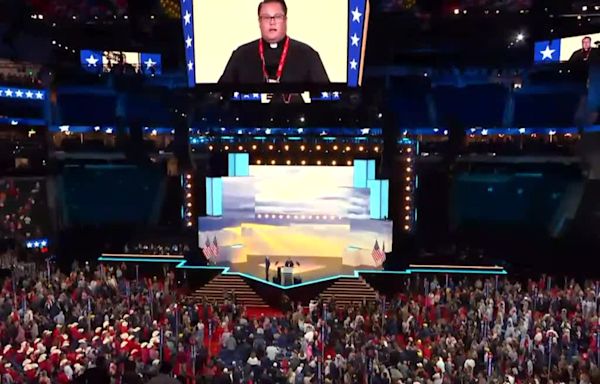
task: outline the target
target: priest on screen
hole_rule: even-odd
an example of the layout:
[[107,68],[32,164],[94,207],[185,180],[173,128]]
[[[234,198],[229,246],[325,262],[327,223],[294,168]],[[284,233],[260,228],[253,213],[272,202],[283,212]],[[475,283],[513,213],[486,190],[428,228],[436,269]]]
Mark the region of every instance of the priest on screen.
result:
[[263,0],[258,6],[258,18],[261,34],[261,38],[238,47],[232,54],[219,81],[222,84],[249,84],[272,83],[324,84],[329,83],[329,79],[318,52],[306,44],[290,38],[287,34],[287,6],[284,0]]

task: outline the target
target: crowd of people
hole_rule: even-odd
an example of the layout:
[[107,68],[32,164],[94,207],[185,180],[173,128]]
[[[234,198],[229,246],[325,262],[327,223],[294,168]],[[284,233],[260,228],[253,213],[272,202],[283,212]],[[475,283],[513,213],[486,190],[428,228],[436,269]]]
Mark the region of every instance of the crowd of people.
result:
[[66,275],[52,268],[3,281],[0,303],[0,376],[3,383],[158,383],[284,383],[297,384],[320,383],[402,384],[499,383],[597,383],[600,378],[598,369],[599,351],[598,282],[566,282],[559,286],[549,278],[521,283],[504,279],[426,281],[420,280],[398,288],[400,292],[384,300],[348,307],[314,301],[302,304],[283,300],[279,309],[248,309],[236,303],[235,292],[225,292],[220,302],[191,302],[178,287],[174,272],[165,267],[162,277],[132,279],[126,265],[74,265]]
[[47,205],[43,181],[32,179],[23,179],[7,178],[5,179],[0,179],[0,238],[23,240],[31,238],[40,238],[44,236],[46,219],[44,219]]

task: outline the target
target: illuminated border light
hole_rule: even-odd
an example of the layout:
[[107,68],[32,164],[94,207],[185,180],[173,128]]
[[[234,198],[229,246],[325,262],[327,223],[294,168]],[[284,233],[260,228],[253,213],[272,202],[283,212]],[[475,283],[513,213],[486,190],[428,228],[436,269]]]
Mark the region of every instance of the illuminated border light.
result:
[[238,148],[239,151],[243,151],[244,147],[243,149],[243,146],[240,145]]
[[360,152],[364,151],[364,147],[363,146],[359,146],[359,150]]
[[404,228],[406,231],[410,230],[410,226],[409,225],[405,225]]
[[306,161],[304,160],[302,160],[301,163],[301,165],[306,165]]
[[223,148],[227,151],[229,150],[229,146],[227,145]]
[[338,146],[336,145],[334,145],[333,148],[334,151],[337,151],[338,150]]
[[337,163],[334,159],[331,164],[334,166],[338,164]]
[[305,147],[306,149],[305,145],[301,145],[300,148],[301,151],[305,151]]
[[286,165],[291,165],[291,160],[287,160],[286,163]]
[[314,148],[318,151],[320,151],[322,147],[320,146],[322,145],[318,145]]
[[289,151],[289,145],[286,144],[284,147],[285,150],[288,151]]
[[317,163],[317,165],[321,165],[322,164],[321,160],[318,160]]
[[410,201],[411,200],[410,196],[406,196],[405,199],[406,201]]
[[213,146],[211,144],[209,147],[210,152],[211,151],[213,150]]
[[268,148],[269,150],[273,150],[274,146],[273,148],[273,145],[269,145]]
[[350,146],[346,146],[345,149],[345,151],[350,151],[351,149],[351,147]]
[[271,165],[275,165],[276,163],[276,161],[275,160],[271,160]]
[[252,145],[251,149],[252,147],[252,150],[256,150],[257,148],[257,146],[256,145]]
[[406,221],[410,221],[410,216],[408,215],[406,215],[405,218]]
[[261,165],[262,161],[260,160],[256,160],[256,164],[259,165]]
[[377,146],[375,146],[374,149],[375,152],[379,152],[379,147]]

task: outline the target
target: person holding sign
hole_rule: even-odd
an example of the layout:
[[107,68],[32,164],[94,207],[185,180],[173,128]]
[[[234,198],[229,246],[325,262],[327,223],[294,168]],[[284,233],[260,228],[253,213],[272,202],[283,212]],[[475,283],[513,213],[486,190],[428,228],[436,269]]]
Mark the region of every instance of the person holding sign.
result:
[[218,83],[226,84],[292,83],[325,84],[330,82],[327,74],[318,52],[306,44],[290,38],[287,34],[287,6],[284,0],[263,0],[258,7],[258,18],[261,34],[261,38],[238,47],[232,54]]

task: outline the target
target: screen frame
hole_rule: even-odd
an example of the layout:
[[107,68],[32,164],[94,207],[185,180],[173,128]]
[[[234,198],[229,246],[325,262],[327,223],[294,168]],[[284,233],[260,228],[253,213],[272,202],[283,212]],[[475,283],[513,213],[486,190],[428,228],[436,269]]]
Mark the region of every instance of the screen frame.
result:
[[[312,84],[304,84],[300,83],[290,84],[236,84],[196,83],[195,48],[194,24],[196,15],[194,15],[194,2],[203,1],[219,1],[217,0],[180,0],[183,43],[185,54],[185,67],[188,87],[198,89],[204,92],[222,92],[231,93],[235,92],[250,93],[288,93],[345,91],[355,89],[362,85],[366,47],[368,35],[368,27],[370,16],[370,0],[348,0],[347,49],[346,61],[348,68],[346,83]],[[358,34],[361,42],[357,47],[351,44],[351,35]],[[352,29],[353,14],[356,10],[362,15]],[[351,69],[355,65],[357,70]]]

